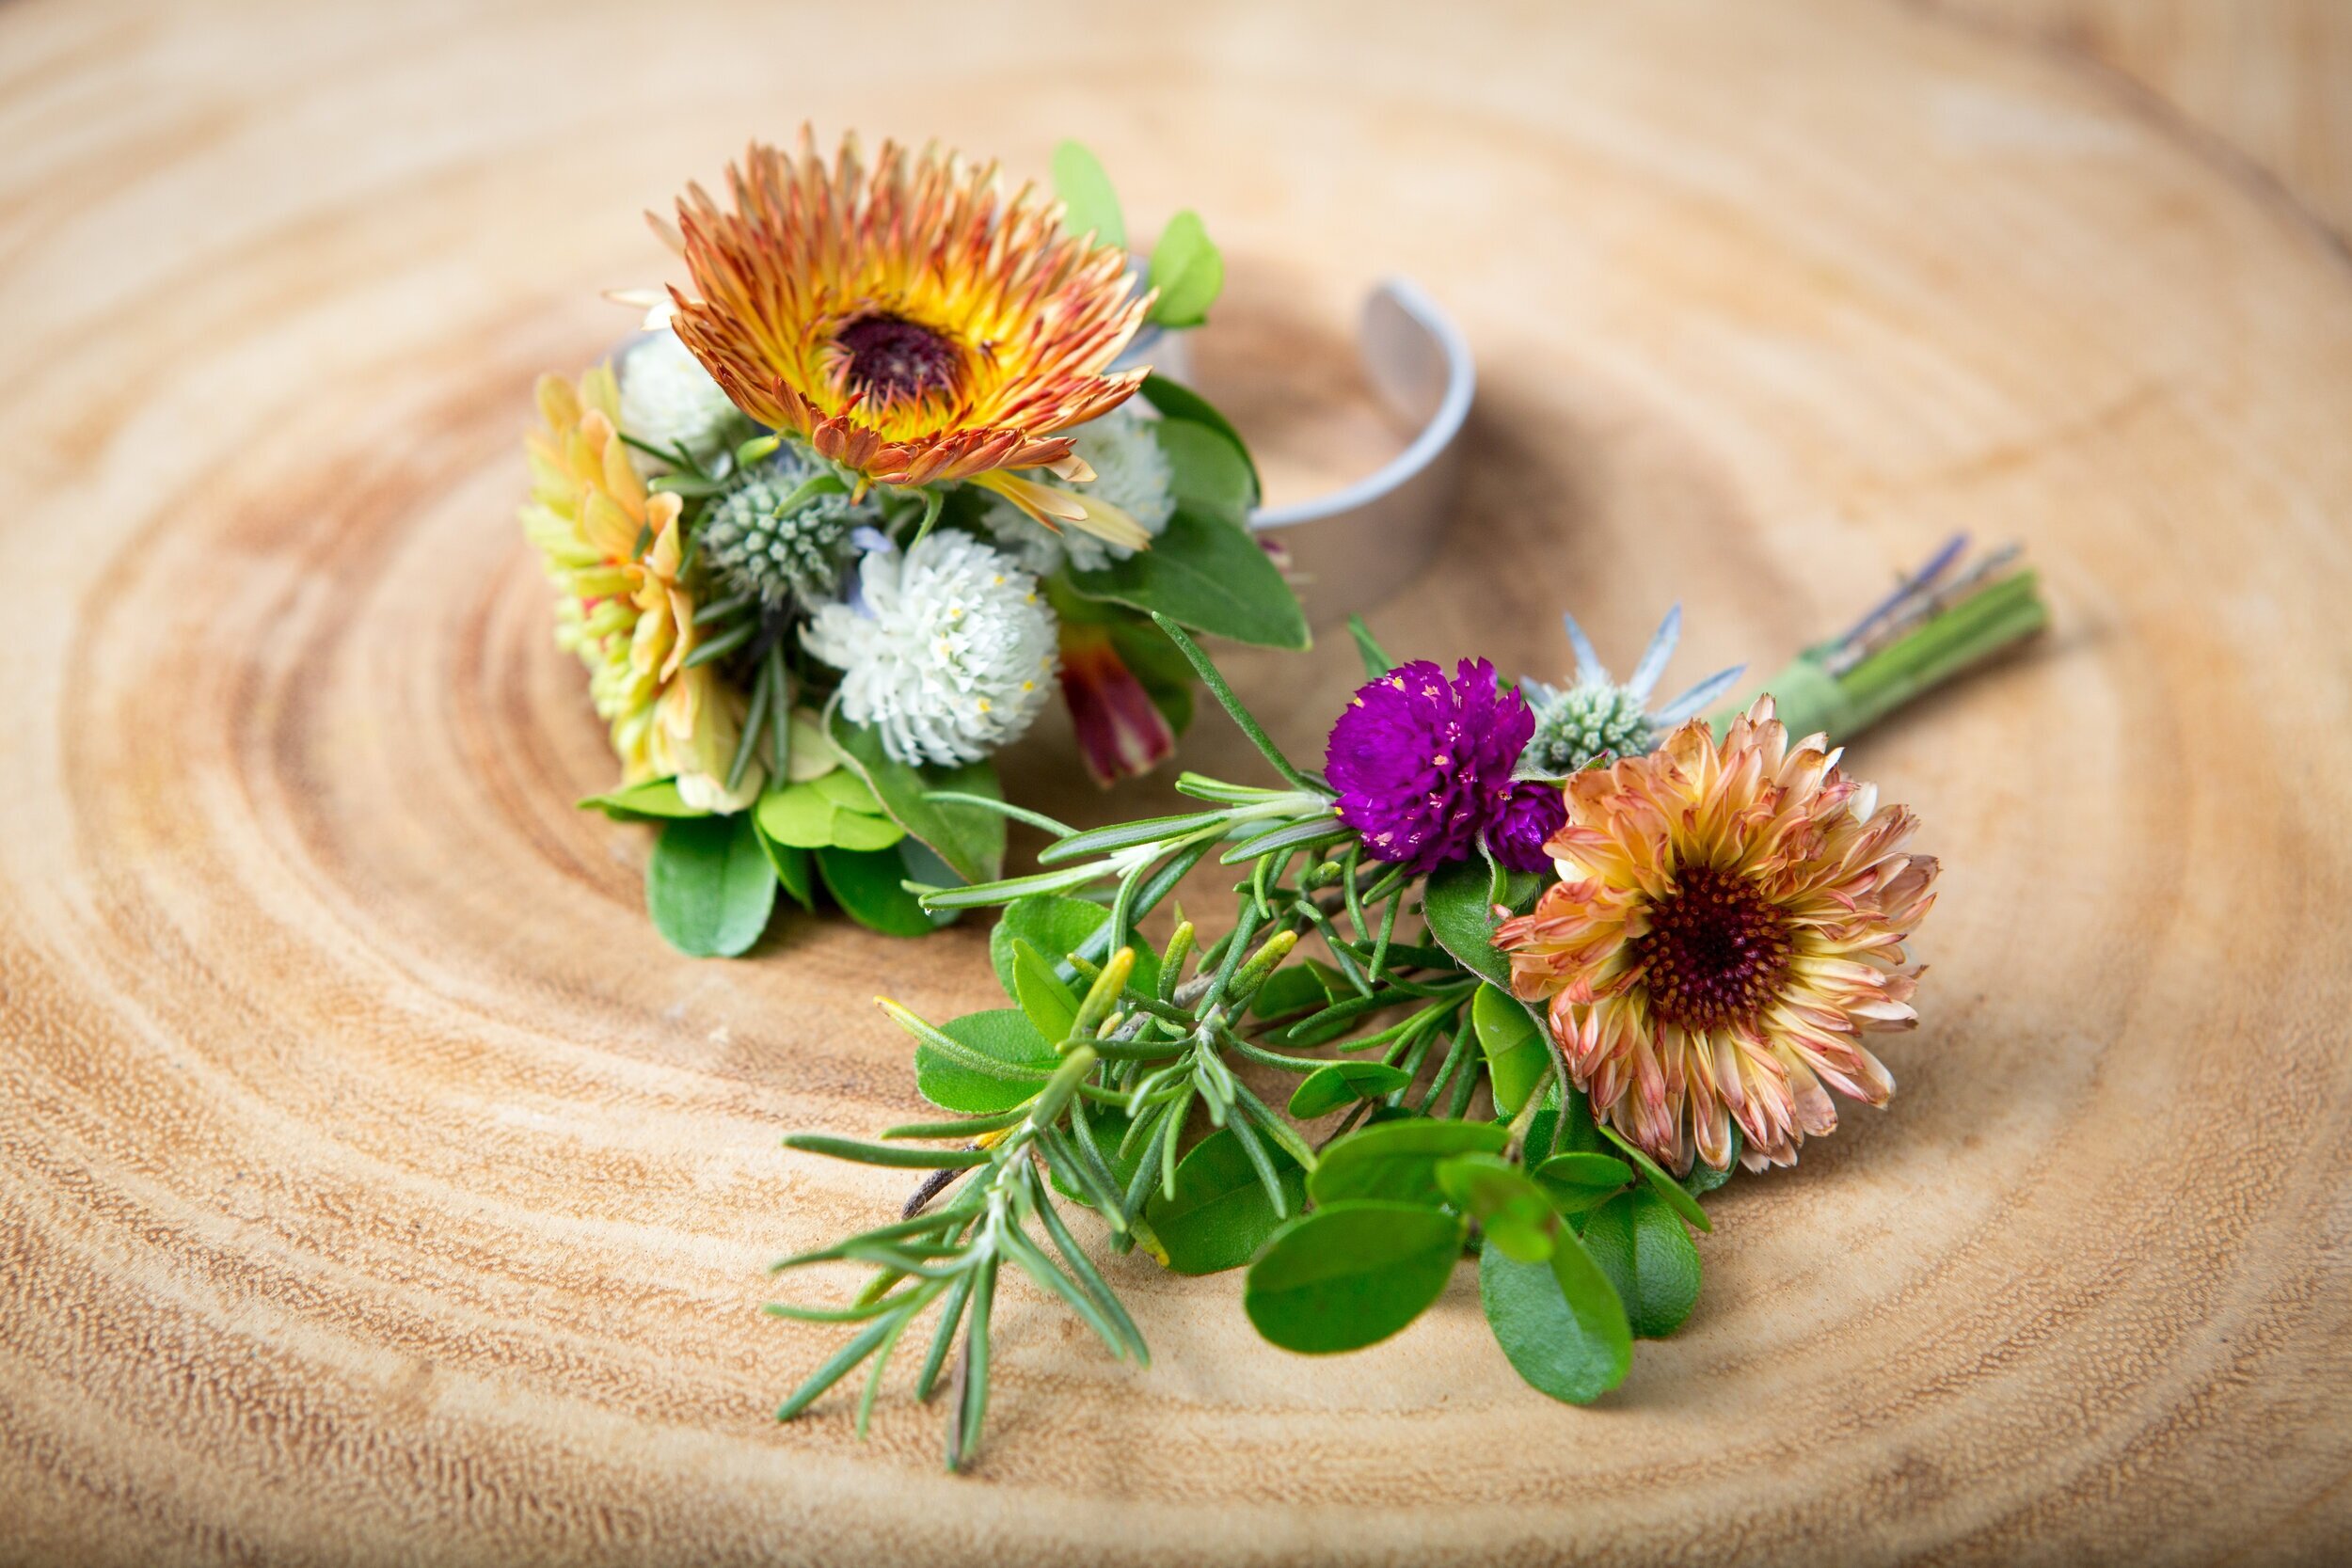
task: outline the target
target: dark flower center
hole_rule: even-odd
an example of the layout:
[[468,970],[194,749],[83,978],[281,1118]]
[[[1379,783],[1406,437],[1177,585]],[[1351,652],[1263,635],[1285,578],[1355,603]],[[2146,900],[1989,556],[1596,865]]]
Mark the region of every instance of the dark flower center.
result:
[[848,379],[850,388],[882,397],[911,396],[951,388],[958,370],[958,355],[950,341],[932,329],[893,315],[874,314],[851,322],[839,332],[836,341],[849,357]]
[[1662,1021],[1696,1031],[1753,1017],[1771,998],[1784,975],[1792,951],[1787,918],[1742,876],[1710,867],[1689,867],[1677,873],[1676,889],[1651,908],[1648,932],[1635,941],[1637,955],[1646,967],[1643,982],[1653,1012]]

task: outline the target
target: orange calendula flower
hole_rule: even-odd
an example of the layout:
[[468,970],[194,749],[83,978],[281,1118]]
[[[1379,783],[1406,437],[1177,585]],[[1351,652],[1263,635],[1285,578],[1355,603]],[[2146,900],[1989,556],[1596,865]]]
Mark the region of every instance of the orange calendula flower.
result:
[[1937,862],[1904,849],[1916,823],[1907,807],[1877,805],[1875,787],[1845,778],[1820,735],[1791,744],[1767,696],[1733,723],[1719,746],[1704,720],[1683,723],[1654,752],[1574,775],[1565,786],[1567,822],[1546,845],[1562,877],[1529,914],[1503,922],[1496,933],[1522,1001],[1549,1000],[1549,1026],[1596,1117],[1675,1171],[1729,1164],[1735,1121],[1747,1168],[1793,1164],[1804,1136],[1832,1131],[1836,1114],[1827,1089],[1879,1106],[1893,1093],[1893,1078],[1859,1039],[1865,1032],[1913,1027],[1916,973],[1901,944],[1931,906]]
[[728,176],[731,212],[694,185],[679,202],[677,238],[699,299],[675,290],[674,329],[739,407],[764,424],[805,437],[818,453],[874,483],[902,486],[969,481],[991,489],[1050,528],[1069,524],[1132,549],[1149,544],[1145,531],[1115,507],[1012,471],[1046,468],[1073,483],[1092,478],[1065,432],[1111,410],[1131,396],[1144,372],[1105,372],[1138,326],[1150,299],[1131,289],[1122,250],[1062,232],[1059,204],[1035,200],[1028,186],[1006,199],[994,166],[976,169],[934,147],[914,156],[886,141],[869,169],[849,137],[829,163],[818,155],[805,128],[796,153],[756,144]]

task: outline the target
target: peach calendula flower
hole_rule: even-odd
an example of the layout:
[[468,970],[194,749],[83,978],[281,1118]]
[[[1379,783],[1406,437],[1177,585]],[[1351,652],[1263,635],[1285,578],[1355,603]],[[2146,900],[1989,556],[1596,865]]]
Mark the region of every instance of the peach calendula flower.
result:
[[680,498],[648,491],[616,429],[620,394],[610,366],[598,366],[573,383],[552,375],[541,376],[536,396],[547,428],[527,437],[533,489],[521,519],[558,590],[558,643],[575,652],[590,672],[592,701],[609,727],[626,784],[674,775],[688,803],[714,812],[739,809],[757,795],[763,777],[755,764],[733,791],[724,783],[739,736],[741,700],[709,666],[685,666],[695,641],[695,595],[681,573]]
[[1913,1027],[1916,974],[1900,944],[1931,905],[1936,861],[1904,850],[1916,820],[1904,806],[1877,806],[1875,788],[1845,778],[1820,735],[1791,744],[1767,696],[1732,723],[1720,746],[1702,719],[1683,723],[1653,752],[1576,774],[1564,786],[1568,821],[1546,845],[1561,876],[1530,914],[1505,921],[1495,934],[1522,1001],[1549,1000],[1550,1028],[1596,1117],[1674,1170],[1729,1164],[1733,1122],[1742,1132],[1741,1163],[1750,1169],[1793,1163],[1804,1137],[1832,1131],[1836,1115],[1827,1088],[1877,1106],[1893,1093],[1892,1077],[1859,1039],[1865,1032]]
[[818,155],[805,128],[796,153],[755,144],[728,176],[732,211],[694,185],[679,202],[676,239],[700,298],[674,290],[673,328],[739,407],[763,424],[804,437],[818,453],[872,483],[909,486],[968,481],[992,490],[1049,528],[1069,524],[1133,550],[1149,544],[1146,531],[1114,506],[1014,471],[1046,469],[1076,483],[1093,477],[1065,433],[1124,403],[1145,372],[1105,372],[1138,326],[1150,299],[1131,288],[1123,250],[1063,233],[1059,204],[1035,200],[1028,186],[1005,198],[993,166],[976,169],[934,147],[914,155],[886,141],[869,169],[849,137],[829,163]]

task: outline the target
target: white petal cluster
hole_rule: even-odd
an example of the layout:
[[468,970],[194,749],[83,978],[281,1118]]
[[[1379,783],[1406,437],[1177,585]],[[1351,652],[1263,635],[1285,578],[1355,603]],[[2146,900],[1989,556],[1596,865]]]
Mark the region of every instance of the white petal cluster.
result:
[[1050,696],[1057,661],[1057,629],[1032,578],[1010,559],[965,532],[941,529],[902,554],[895,548],[875,549],[862,558],[852,602],[819,607],[803,632],[803,643],[814,657],[845,672],[839,696],[845,716],[878,732],[889,755],[902,763],[953,765],[980,760],[1023,734]]
[[[665,327],[630,349],[622,363],[620,376],[620,429],[632,438],[661,449],[682,447],[701,462],[718,452],[739,415],[730,399],[674,333]],[[640,467],[658,468],[665,467],[639,451]]]
[[[1153,536],[1165,531],[1174,509],[1171,466],[1148,420],[1127,404],[1073,431],[1074,453],[1096,471],[1093,482],[1070,486],[1120,507]],[[993,498],[984,517],[1001,544],[1026,567],[1041,577],[1049,575],[1067,562],[1075,570],[1094,570],[1134,552],[1071,528],[1057,534],[999,498]]]

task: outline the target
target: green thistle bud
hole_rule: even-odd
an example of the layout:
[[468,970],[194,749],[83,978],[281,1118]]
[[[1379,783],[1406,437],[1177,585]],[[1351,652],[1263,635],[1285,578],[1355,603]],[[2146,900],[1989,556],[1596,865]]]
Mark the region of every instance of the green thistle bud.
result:
[[850,535],[857,527],[879,521],[879,512],[870,505],[852,503],[845,493],[818,494],[782,511],[811,471],[803,459],[780,453],[775,459],[751,470],[724,495],[713,500],[700,529],[701,548],[716,571],[735,592],[754,592],[771,610],[792,598],[805,604],[828,601],[835,597],[844,570],[856,552]]
[[1605,754],[1638,755],[1650,751],[1656,736],[1642,697],[1615,685],[1579,685],[1560,691],[1554,699],[1537,707],[1535,730],[1523,755],[1523,767],[1554,778],[1573,772]]

